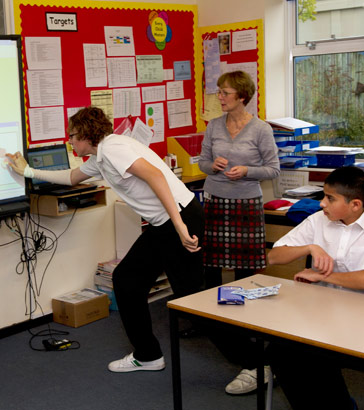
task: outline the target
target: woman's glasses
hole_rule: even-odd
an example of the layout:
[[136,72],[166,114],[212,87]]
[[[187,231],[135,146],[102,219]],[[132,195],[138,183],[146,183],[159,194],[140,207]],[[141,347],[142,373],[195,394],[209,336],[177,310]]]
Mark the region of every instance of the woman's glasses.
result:
[[235,94],[237,93],[236,91],[232,92],[228,92],[224,90],[217,90],[219,91],[215,91],[217,92],[215,93],[217,97],[222,96],[222,97],[226,97],[231,94]]

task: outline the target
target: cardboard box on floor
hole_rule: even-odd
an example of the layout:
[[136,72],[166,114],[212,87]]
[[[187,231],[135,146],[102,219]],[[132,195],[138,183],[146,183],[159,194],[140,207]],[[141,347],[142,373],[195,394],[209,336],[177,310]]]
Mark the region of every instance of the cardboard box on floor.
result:
[[108,297],[105,293],[92,289],[85,288],[81,290],[63,295],[52,299],[53,321],[59,323],[76,328],[92,322],[109,316],[109,301]]

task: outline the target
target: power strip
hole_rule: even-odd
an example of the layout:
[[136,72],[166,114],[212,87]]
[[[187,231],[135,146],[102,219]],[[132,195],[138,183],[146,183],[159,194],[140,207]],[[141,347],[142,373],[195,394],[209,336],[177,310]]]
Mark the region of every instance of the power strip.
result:
[[54,351],[65,350],[69,348],[72,344],[72,342],[66,339],[60,340],[56,340],[52,339],[50,340],[43,340],[42,342],[46,350],[50,351]]

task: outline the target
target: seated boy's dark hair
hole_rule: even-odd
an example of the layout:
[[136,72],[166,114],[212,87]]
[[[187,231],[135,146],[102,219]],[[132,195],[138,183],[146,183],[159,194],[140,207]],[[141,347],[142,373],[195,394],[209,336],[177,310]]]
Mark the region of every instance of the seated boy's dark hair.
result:
[[364,170],[358,167],[352,166],[345,166],[337,169],[330,173],[330,174],[325,180],[325,184],[329,185],[332,187],[334,187],[339,194],[344,196],[347,202],[348,202],[354,199],[360,199],[364,203]]

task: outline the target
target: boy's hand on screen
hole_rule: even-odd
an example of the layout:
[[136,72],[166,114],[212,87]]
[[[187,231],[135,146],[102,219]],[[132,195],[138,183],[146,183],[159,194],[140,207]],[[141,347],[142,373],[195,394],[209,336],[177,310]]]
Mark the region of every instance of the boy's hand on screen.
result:
[[8,165],[18,174],[20,175],[24,175],[24,170],[28,164],[27,163],[27,162],[23,156],[20,152],[17,152],[14,154],[7,153],[6,156],[11,161],[8,161]]

